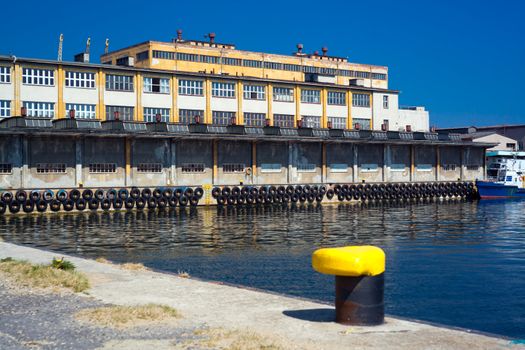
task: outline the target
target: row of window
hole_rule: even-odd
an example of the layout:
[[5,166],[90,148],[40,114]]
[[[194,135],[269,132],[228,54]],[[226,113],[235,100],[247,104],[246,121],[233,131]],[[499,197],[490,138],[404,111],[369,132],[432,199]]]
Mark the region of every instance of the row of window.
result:
[[[54,70],[23,68],[23,84],[54,86]],[[65,87],[88,88],[95,88],[95,73],[66,71]],[[106,90],[134,92],[133,76],[106,74]],[[169,78],[162,78],[144,77],[144,92],[170,94]],[[201,96],[204,94],[203,81],[180,79],[179,84],[179,94]],[[221,82],[212,82],[212,96],[217,97],[235,98],[235,83]],[[249,99],[264,100],[266,88],[264,85],[252,85],[244,84],[243,97]],[[273,101],[294,102],[293,88],[273,87]],[[308,89],[301,89],[301,102],[308,103],[320,103],[320,90]],[[346,92],[329,91],[327,101],[329,105],[346,105]],[[370,107],[370,95],[356,93],[352,95],[352,106],[365,107]],[[0,67],[0,82],[10,82],[9,67]],[[383,96],[383,107],[388,109],[388,96]]]
[[[67,167],[65,163],[39,163],[35,165],[37,174],[45,174],[66,173]],[[118,166],[114,163],[92,163],[88,165],[89,173],[115,173]],[[139,163],[137,166],[137,172],[142,173],[161,173],[163,168],[162,163]],[[204,173],[206,169],[205,163],[183,163],[181,166],[182,173]],[[222,165],[222,173],[244,173],[246,169],[245,164],[241,163],[226,163]],[[282,165],[279,163],[262,163],[260,166],[261,173],[278,173],[282,171]],[[328,166],[330,173],[348,173],[349,165],[345,163],[333,163]],[[303,163],[297,165],[297,171],[302,172],[315,172],[317,167],[315,163]],[[379,165],[375,164],[361,164],[361,172],[375,172],[379,171]],[[11,163],[0,163],[0,174],[12,174],[13,166]],[[407,165],[403,163],[390,164],[390,171],[406,171]],[[432,171],[433,167],[432,164],[416,164],[416,171]],[[447,164],[442,166],[444,171],[455,171],[458,165],[454,164]],[[467,165],[466,168],[471,171],[479,171],[479,165]]]
[[[55,103],[42,102],[24,102],[23,105],[27,110],[29,116],[37,117],[54,118]],[[83,119],[96,119],[96,105],[92,104],[72,104],[68,103],[66,106],[66,117],[69,116],[69,111],[74,109],[76,118]],[[124,120],[133,120],[134,114],[134,107],[126,106],[108,106],[106,108],[106,118],[109,120],[117,119]],[[161,122],[169,122],[172,111],[168,108],[143,107],[144,122],[156,122],[159,115]],[[249,126],[256,126],[263,127],[266,123],[266,113],[258,113],[244,112],[244,125]],[[202,117],[204,114],[204,110],[179,109],[179,122],[185,124],[194,123],[196,116]],[[218,125],[228,125],[232,122],[232,118],[236,116],[236,112],[212,111],[212,123]],[[295,127],[295,115],[274,114],[274,125],[281,127]],[[303,127],[321,128],[321,117],[317,116],[302,116]],[[346,129],[346,117],[338,117],[328,116],[328,120],[331,124],[332,128],[341,129]],[[4,101],[0,100],[0,117],[9,117],[11,109],[10,101]],[[352,122],[360,124],[361,129],[370,129],[370,119],[364,119],[354,118]]]
[[[375,73],[360,71],[336,69],[323,67],[304,66],[295,64],[288,64],[277,62],[260,61],[258,60],[223,57],[195,54],[181,53],[177,53],[166,51],[161,51],[153,50],[153,58],[173,60],[175,59],[185,61],[228,65],[237,66],[241,66],[255,68],[260,68],[300,72],[309,73],[331,75],[337,75],[357,78],[361,78],[381,80],[386,80],[386,74],[380,73]],[[137,60],[144,59],[144,52],[137,54]]]

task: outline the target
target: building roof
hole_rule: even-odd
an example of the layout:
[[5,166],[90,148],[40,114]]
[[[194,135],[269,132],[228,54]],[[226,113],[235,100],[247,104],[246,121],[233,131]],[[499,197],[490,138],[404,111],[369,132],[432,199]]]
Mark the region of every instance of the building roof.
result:
[[14,56],[0,55],[0,62],[19,62],[31,64],[36,64],[71,67],[103,69],[113,71],[142,72],[154,74],[164,74],[193,77],[210,77],[214,79],[237,80],[241,80],[261,82],[267,82],[281,84],[288,84],[323,87],[331,86],[335,89],[339,89],[384,92],[398,94],[399,90],[386,89],[374,87],[366,87],[354,85],[341,85],[325,83],[281,80],[255,77],[217,74],[209,73],[177,71],[169,70],[112,65],[96,63],[88,63],[69,61],[61,61],[45,59],[29,58],[21,58]]

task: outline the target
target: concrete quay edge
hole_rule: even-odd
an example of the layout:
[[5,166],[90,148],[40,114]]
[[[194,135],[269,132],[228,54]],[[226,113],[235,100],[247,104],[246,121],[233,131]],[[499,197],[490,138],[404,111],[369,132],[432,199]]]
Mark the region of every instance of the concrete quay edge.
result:
[[88,295],[105,303],[121,305],[129,305],[153,303],[169,305],[180,311],[186,322],[213,327],[248,330],[275,339],[286,339],[288,344],[294,344],[297,349],[471,349],[525,349],[524,344],[515,344],[510,340],[502,337],[395,317],[386,317],[384,325],[372,327],[344,326],[332,322],[334,311],[332,306],[319,302],[220,283],[216,283],[193,278],[184,278],[171,274],[149,270],[143,271],[124,270],[117,265],[104,264],[91,260],[40,249],[0,242],[0,258],[10,257],[29,261],[33,263],[49,263],[53,257],[64,257],[74,263],[78,269],[89,277],[91,285]]

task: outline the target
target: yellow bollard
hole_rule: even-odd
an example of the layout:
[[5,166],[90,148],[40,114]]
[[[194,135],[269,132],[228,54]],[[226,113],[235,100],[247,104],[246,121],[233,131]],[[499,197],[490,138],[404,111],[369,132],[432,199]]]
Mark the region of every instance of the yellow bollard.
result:
[[385,255],[382,249],[374,246],[348,246],[336,248],[324,248],[315,251],[312,256],[312,267],[317,271],[324,274],[335,275],[335,292],[336,322],[351,325],[376,325],[384,323],[384,285]]

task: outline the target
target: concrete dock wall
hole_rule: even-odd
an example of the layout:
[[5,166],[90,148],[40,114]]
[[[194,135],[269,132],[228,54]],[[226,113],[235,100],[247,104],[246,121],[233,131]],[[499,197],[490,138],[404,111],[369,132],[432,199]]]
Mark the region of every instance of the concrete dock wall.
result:
[[446,146],[415,144],[357,143],[278,141],[251,141],[148,138],[73,136],[56,137],[28,135],[0,136],[0,165],[4,168],[0,174],[0,187],[6,189],[30,188],[118,187],[193,186],[203,185],[296,184],[388,182],[472,181],[484,177],[484,148],[461,146]]

